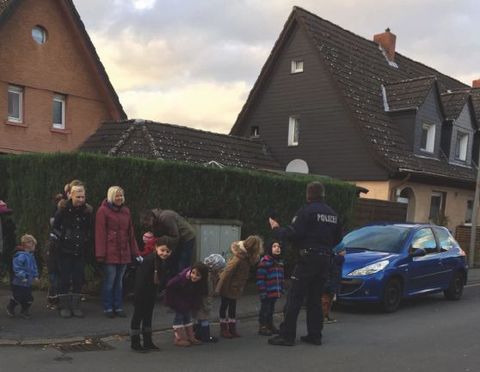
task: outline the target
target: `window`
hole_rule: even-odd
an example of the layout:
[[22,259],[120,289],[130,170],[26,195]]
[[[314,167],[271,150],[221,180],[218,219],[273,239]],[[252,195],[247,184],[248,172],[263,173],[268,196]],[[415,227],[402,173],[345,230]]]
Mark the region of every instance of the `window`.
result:
[[299,73],[303,72],[303,70],[304,64],[302,60],[292,60],[291,63],[291,73]]
[[251,127],[250,136],[253,137],[259,137],[259,127],[257,126],[253,126]]
[[435,125],[424,123],[422,126],[421,141],[420,146],[421,150],[431,153],[435,152],[434,151],[435,139]]
[[53,128],[60,129],[65,129],[65,96],[61,95],[55,94],[53,100]]
[[47,38],[47,34],[46,29],[40,26],[36,26],[32,28],[32,38],[39,44],[43,44],[46,42]]
[[433,192],[431,196],[431,200],[429,218],[431,220],[435,223],[440,225],[444,216],[444,207],[446,195],[446,193],[442,192]]
[[437,251],[436,242],[433,234],[430,228],[425,228],[416,232],[413,238],[411,248],[412,246],[412,250],[419,249],[424,249],[427,254],[432,253],[436,253]]
[[457,132],[457,135],[455,149],[455,159],[463,161],[466,161],[467,156],[468,142],[468,134],[460,132]]
[[473,204],[473,200],[468,200],[467,203],[467,205],[465,219],[465,223],[470,223],[472,222]]
[[298,145],[299,137],[299,122],[298,118],[294,117],[290,117],[289,120],[288,142],[288,146],[296,146]]
[[8,88],[8,121],[18,123],[22,123],[23,119],[23,88],[21,87],[10,85]]
[[458,244],[448,231],[442,228],[434,228],[434,231],[436,236],[439,243],[440,250],[443,251],[447,251],[452,248],[456,246],[458,246]]

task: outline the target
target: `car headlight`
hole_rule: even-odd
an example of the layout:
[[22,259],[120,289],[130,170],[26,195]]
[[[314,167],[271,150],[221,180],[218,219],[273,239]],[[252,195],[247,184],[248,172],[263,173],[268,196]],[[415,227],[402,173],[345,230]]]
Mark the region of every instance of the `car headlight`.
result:
[[353,271],[346,276],[362,276],[374,274],[382,270],[389,264],[389,260],[383,260],[385,261],[380,261],[370,265],[364,267]]

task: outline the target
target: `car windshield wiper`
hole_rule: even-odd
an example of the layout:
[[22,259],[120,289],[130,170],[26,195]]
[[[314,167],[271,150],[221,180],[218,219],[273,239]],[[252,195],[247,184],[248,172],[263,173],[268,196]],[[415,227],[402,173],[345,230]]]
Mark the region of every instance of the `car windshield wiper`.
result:
[[359,250],[371,251],[371,249],[362,247],[350,247],[349,246],[345,247],[346,249]]

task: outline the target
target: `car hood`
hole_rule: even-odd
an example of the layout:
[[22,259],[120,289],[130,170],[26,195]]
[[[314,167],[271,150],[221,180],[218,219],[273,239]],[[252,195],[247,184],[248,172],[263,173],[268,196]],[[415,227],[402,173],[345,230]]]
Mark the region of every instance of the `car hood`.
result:
[[399,256],[400,255],[386,252],[367,251],[361,250],[349,250],[347,247],[347,252],[343,266],[343,274],[344,276],[351,272],[355,270],[366,266],[386,259],[390,260]]

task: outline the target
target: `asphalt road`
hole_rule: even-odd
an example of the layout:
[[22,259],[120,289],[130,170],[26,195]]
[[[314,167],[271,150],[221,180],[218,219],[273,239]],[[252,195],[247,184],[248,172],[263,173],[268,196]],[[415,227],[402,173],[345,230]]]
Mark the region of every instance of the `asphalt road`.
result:
[[[256,319],[244,320],[239,326],[243,338],[232,340],[223,340],[219,343],[187,348],[177,348],[172,345],[170,332],[155,334],[155,340],[163,351],[146,354],[130,353],[128,340],[124,338],[106,340],[106,344],[113,349],[104,351],[62,352],[52,346],[38,347],[0,347],[0,372],[33,371],[63,372],[68,371],[176,371],[333,371],[359,372],[366,371],[420,371],[451,372],[480,370],[480,283],[467,286],[462,300],[455,302],[446,301],[442,295],[429,296],[405,302],[399,311],[393,314],[384,314],[371,307],[353,308],[343,307],[334,311],[339,323],[324,326],[324,344],[320,347],[299,343],[294,347],[275,347],[266,344],[267,338],[256,335],[257,327]],[[304,333],[304,314],[299,319],[299,336]]]

